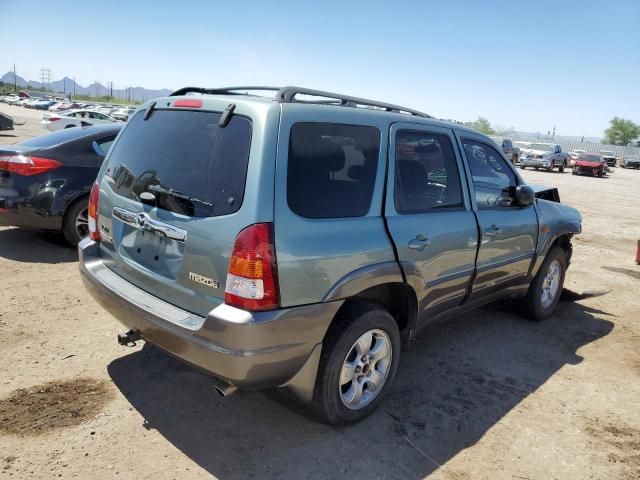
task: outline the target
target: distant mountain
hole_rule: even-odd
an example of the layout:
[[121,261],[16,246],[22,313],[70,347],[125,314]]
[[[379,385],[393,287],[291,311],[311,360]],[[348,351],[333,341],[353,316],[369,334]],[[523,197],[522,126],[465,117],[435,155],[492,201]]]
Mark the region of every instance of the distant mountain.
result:
[[[105,96],[111,93],[108,88],[100,83],[94,83],[86,87],[75,83],[72,78],[65,77],[56,81],[52,81],[50,85],[44,85],[54,91],[65,94],[72,94],[98,96]],[[144,101],[153,98],[168,96],[173,90],[165,89],[154,90],[141,87],[131,87],[128,89],[113,89],[112,94],[115,98],[128,99],[136,101]],[[44,86],[41,82],[25,79],[19,75],[15,75],[15,79],[17,87],[26,88],[38,89]],[[3,83],[14,84],[14,76],[13,72],[6,72],[0,79]]]

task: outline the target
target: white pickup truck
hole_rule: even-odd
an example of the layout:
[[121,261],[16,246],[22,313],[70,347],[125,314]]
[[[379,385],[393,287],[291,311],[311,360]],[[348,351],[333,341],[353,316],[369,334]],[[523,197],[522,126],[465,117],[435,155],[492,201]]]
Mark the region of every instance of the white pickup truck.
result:
[[521,150],[520,164],[520,168],[532,167],[537,170],[542,168],[550,171],[556,168],[563,173],[565,166],[569,166],[569,154],[562,151],[560,145],[548,143],[531,143],[528,148]]

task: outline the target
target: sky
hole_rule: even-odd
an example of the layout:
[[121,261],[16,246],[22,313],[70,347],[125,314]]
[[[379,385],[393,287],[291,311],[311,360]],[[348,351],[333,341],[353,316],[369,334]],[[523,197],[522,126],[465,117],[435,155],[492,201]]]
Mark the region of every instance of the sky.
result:
[[18,2],[0,1],[0,76],[15,66],[19,76],[38,81],[41,67],[51,69],[53,80],[68,76],[85,86],[97,80],[104,84],[110,80],[116,89],[128,86],[176,89],[183,86],[294,85],[332,91],[389,102],[424,111],[436,117],[468,121],[483,115],[493,124],[522,131],[547,133],[555,125],[557,134],[601,137],[614,115],[640,123],[640,0],[468,1],[443,0],[389,1],[384,2],[352,0],[312,2],[271,1],[119,1],[93,2],[69,0],[60,2],[24,0]]

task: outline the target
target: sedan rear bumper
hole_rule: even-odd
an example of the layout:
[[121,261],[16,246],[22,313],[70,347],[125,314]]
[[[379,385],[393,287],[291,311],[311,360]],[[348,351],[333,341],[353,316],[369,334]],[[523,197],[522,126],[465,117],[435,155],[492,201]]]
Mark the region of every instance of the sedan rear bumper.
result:
[[287,386],[301,399],[307,401],[311,399],[322,341],[329,325],[343,301],[322,303],[262,312],[250,312],[222,304],[210,311],[205,318],[181,309],[133,285],[107,268],[99,256],[99,243],[86,239],[79,243],[80,270],[86,287],[93,297],[119,321],[142,336],[145,340],[239,388],[259,388],[275,386]]

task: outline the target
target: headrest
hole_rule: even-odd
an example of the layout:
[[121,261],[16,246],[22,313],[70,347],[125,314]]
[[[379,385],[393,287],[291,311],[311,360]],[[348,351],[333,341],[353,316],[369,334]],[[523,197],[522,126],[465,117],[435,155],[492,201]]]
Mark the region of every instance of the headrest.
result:
[[439,146],[434,143],[429,143],[431,144],[423,145],[419,145],[415,147],[415,149],[416,153],[423,154],[432,154],[437,153],[440,151]]
[[294,156],[299,160],[298,166],[315,170],[320,170],[334,172],[344,169],[345,163],[345,156],[343,148],[338,144],[330,140],[323,138],[319,138],[316,136],[310,136],[305,139],[297,139],[298,141],[292,142]]
[[412,160],[401,160],[398,164],[399,169],[401,178],[403,182],[409,181],[411,178],[419,180],[425,182],[427,174],[424,165],[420,162]]

